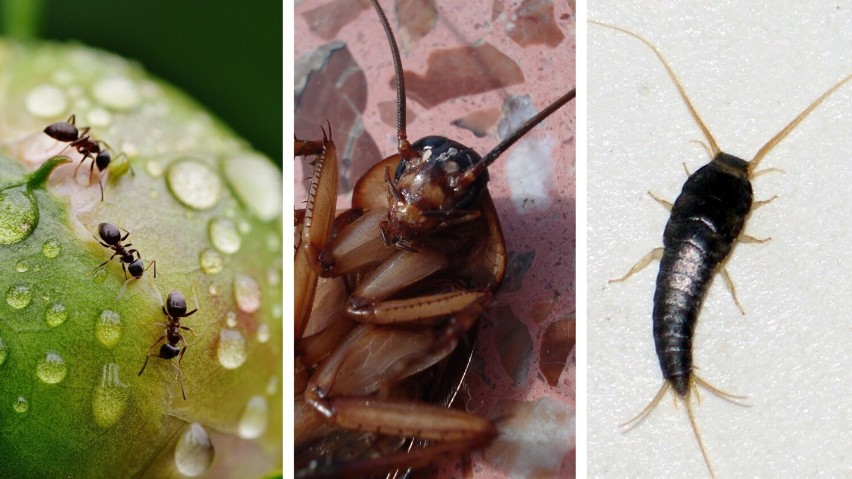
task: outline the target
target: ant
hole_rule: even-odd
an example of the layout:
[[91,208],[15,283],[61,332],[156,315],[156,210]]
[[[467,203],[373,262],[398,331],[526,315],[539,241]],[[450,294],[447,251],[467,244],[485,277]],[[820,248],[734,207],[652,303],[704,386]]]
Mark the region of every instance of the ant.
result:
[[[128,282],[132,279],[140,279],[147,270],[154,266],[154,278],[156,278],[156,260],[152,260],[148,267],[144,267],[144,263],[138,250],[134,249],[126,249],[133,245],[130,243],[122,244],[128,237],[130,233],[126,230],[124,230],[126,234],[123,237],[118,227],[109,223],[100,223],[98,226],[98,233],[101,239],[95,238],[102,246],[111,249],[116,252],[108,259],[95,268],[95,271],[103,267],[117,256],[122,266],[126,280],[117,299],[120,299]],[[128,270],[132,278],[128,279]]]
[[[158,353],[147,353],[145,362],[137,376],[141,376],[145,369],[150,357],[157,357],[168,360],[172,366],[176,369],[184,400],[187,400],[182,380],[182,373],[180,369],[180,364],[187,348],[187,343],[180,331],[181,329],[193,332],[190,328],[180,325],[180,319],[190,316],[199,310],[197,298],[195,296],[195,309],[188,312],[185,297],[179,290],[173,290],[168,295],[164,306],[158,289],[157,293],[163,313],[168,317],[168,323],[154,323],[165,328],[165,334],[149,347],[149,350],[165,339],[167,341],[162,344]],[[178,365],[171,363],[171,359],[179,356]],[[177,346],[182,340],[183,348]]]
[[[60,142],[70,143],[65,148],[72,148],[84,156],[73,173],[75,178],[81,166],[87,159],[91,160],[89,182],[91,182],[94,167],[97,166],[99,171],[99,183],[101,194],[101,201],[104,200],[103,184],[101,179],[102,175],[113,159],[110,152],[111,148],[106,142],[92,139],[88,134],[90,127],[82,127],[78,129],[75,124],[76,117],[73,113],[66,121],[52,123],[43,130],[50,137]],[[125,153],[121,153],[116,158],[126,157]],[[135,175],[131,166],[131,173]]]

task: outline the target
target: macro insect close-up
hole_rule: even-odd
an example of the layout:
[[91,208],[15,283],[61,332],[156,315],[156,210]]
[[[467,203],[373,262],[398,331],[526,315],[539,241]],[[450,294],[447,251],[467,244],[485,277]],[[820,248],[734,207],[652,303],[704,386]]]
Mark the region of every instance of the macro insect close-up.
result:
[[[746,397],[735,400],[751,407],[735,406],[702,389],[691,396],[692,408],[707,455],[706,464],[683,406],[674,412],[667,397],[627,434],[618,427],[641,412],[661,386],[651,327],[656,261],[624,282],[608,283],[623,276],[637,260],[658,246],[669,214],[648,193],[672,203],[688,176],[707,163],[706,140],[657,57],[644,43],[621,32],[589,24],[589,260],[588,264],[589,364],[589,476],[671,477],[706,474],[708,466],[719,476],[840,475],[851,466],[834,438],[846,435],[850,408],[837,398],[848,396],[851,387],[841,378],[852,364],[847,345],[849,301],[826,298],[844,295],[852,267],[852,256],[836,247],[849,237],[850,224],[836,219],[849,208],[839,179],[849,173],[850,90],[848,82],[827,98],[762,158],[756,175],[751,175],[755,203],[776,198],[747,216],[742,234],[770,241],[759,244],[737,244],[722,266],[729,272],[742,312],[726,289],[723,277],[712,282],[697,320],[692,350],[696,374],[717,389]],[[659,16],[642,15],[650,9],[646,4],[594,2],[588,17],[636,32],[654,44],[669,62],[695,109],[724,152],[749,160],[810,104],[851,73],[848,58],[850,12],[827,7],[811,9],[797,16],[795,2],[769,9],[759,2],[733,3],[704,11],[675,6]]]
[[[264,24],[241,15],[252,6],[226,17],[230,32],[210,27],[210,19],[222,20],[219,11],[203,16],[166,5],[74,5],[72,13],[56,2],[6,2],[0,12],[0,157],[0,477],[111,477],[204,478],[263,477],[280,473],[282,461],[282,288],[281,171],[273,161],[236,133],[205,104],[153,73],[146,60],[127,58],[134,48],[157,57],[157,29],[169,24],[168,55],[199,39],[220,70],[238,65],[220,44],[236,42],[241,53],[256,50],[242,31]],[[117,54],[93,48],[86,37],[52,26],[57,21],[105,37],[119,29],[119,41],[104,41]],[[273,22],[261,36],[264,44],[280,43],[280,22]],[[264,90],[245,79],[230,95],[255,95]],[[281,90],[279,61],[268,76],[252,76]],[[181,56],[182,68],[189,71],[203,62],[200,53]],[[73,36],[77,41],[46,40],[39,31],[40,25],[53,36]],[[164,18],[156,26],[142,20],[151,13]],[[276,148],[281,142],[280,125],[276,134]]]
[[[426,469],[488,478],[506,474],[567,476],[573,469],[574,408],[573,331],[573,180],[573,106],[569,102],[489,166],[489,190],[502,230],[508,259],[502,288],[493,298],[482,300],[475,355],[457,392],[462,409],[495,422],[498,434],[489,448],[473,454],[472,462],[455,457]],[[385,6],[401,50],[408,102],[407,134],[410,142],[429,135],[443,135],[485,154],[528,118],[573,88],[573,15],[564,4],[494,4],[458,7],[442,4],[409,10],[404,2]],[[341,172],[337,209],[349,208],[349,192],[367,169],[396,151],[394,75],[389,47],[375,12],[368,3],[341,17],[334,2],[301,2],[296,9],[297,66],[296,137],[300,140],[322,140],[324,128],[334,141]],[[417,297],[430,290],[488,289],[488,283],[457,270],[447,279],[418,287]],[[315,165],[296,159],[297,208],[304,207],[306,183]],[[546,445],[516,436],[534,432],[550,435]],[[382,172],[376,197],[387,204],[387,192]],[[450,359],[448,369],[465,369],[466,360]],[[474,339],[464,339],[458,343],[472,348]],[[416,243],[411,249],[414,255],[424,254]],[[297,470],[300,462],[299,437],[297,432]],[[493,259],[492,270],[501,269],[499,259]],[[418,395],[416,386],[405,394]],[[340,458],[337,471],[346,470]],[[382,238],[377,226],[371,234]],[[381,387],[398,387],[396,382]]]

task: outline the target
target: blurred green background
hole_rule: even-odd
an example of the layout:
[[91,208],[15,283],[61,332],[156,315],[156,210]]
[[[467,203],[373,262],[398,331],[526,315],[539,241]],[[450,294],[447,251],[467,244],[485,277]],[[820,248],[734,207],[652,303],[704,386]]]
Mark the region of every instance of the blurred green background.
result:
[[[276,0],[237,2],[230,0],[186,1],[144,0],[140,1],[52,0],[0,0],[0,25],[4,25],[3,34],[8,35],[18,28],[25,35],[32,30],[38,38],[61,40],[77,40],[87,45],[103,49],[140,62],[148,71],[188,93],[280,166],[282,161],[283,101],[282,51],[283,3]],[[10,13],[18,5],[24,5],[24,14]]]

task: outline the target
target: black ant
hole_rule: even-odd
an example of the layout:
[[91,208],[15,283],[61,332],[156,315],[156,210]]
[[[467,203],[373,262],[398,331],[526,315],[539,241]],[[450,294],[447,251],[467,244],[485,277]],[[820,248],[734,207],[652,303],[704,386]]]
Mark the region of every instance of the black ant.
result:
[[[163,312],[168,317],[168,323],[154,323],[165,328],[165,334],[149,347],[149,350],[164,340],[167,341],[161,345],[159,353],[147,353],[145,362],[138,375],[139,377],[144,371],[151,356],[168,360],[176,370],[184,400],[187,400],[182,380],[182,373],[180,369],[180,364],[187,348],[187,343],[180,331],[181,329],[193,332],[190,328],[180,325],[180,319],[190,316],[199,310],[196,296],[195,301],[195,309],[188,312],[185,297],[180,291],[173,290],[168,295],[164,306],[158,289],[157,292]],[[174,365],[170,360],[179,356],[178,365]],[[177,346],[182,340],[183,348]]]
[[[94,238],[103,246],[116,252],[108,259],[95,268],[95,271],[103,267],[117,256],[122,266],[126,280],[118,297],[120,299],[128,282],[132,279],[140,279],[147,270],[154,266],[154,278],[156,278],[156,260],[152,260],[148,267],[144,267],[144,263],[138,250],[127,248],[133,245],[130,243],[122,244],[128,237],[130,233],[124,230],[126,234],[123,237],[118,227],[109,223],[100,223],[98,226],[98,232],[100,240],[96,237]],[[128,270],[132,278],[128,278]]]
[[[88,134],[90,127],[82,127],[78,129],[75,124],[76,118],[74,113],[64,122],[56,122],[46,127],[43,132],[58,142],[69,143],[66,149],[71,147],[84,156],[73,173],[75,179],[79,169],[87,159],[91,160],[89,182],[91,182],[94,167],[97,166],[99,171],[99,184],[101,192],[101,201],[104,200],[103,186],[101,178],[103,171],[107,169],[113,158],[110,152],[111,148],[106,142],[92,139]],[[120,153],[116,159],[127,156],[123,153]],[[134,174],[131,166],[131,173]]]

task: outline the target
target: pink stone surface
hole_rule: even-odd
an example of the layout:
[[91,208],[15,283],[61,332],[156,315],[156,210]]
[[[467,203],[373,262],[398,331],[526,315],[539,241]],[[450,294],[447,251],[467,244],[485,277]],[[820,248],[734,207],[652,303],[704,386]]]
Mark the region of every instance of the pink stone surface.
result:
[[[558,436],[551,452],[560,458],[549,472],[524,468],[522,456],[518,465],[495,461],[493,452],[475,452],[469,465],[455,459],[440,466],[438,477],[574,477],[575,353],[563,354],[567,344],[572,344],[575,307],[575,220],[574,105],[572,101],[492,164],[489,188],[499,214],[509,254],[508,277],[482,322],[474,361],[462,390],[467,410],[497,420],[512,409],[525,412],[497,422],[506,439],[497,446],[503,451],[516,449],[524,457],[538,438],[524,436],[516,431],[536,433],[542,420],[535,403],[557,404],[571,440]],[[409,98],[408,109],[414,113],[407,126],[410,139],[438,133],[468,145],[483,154],[499,142],[498,129],[508,130],[505,119],[477,121],[475,129],[460,120],[478,112],[499,109],[509,97],[528,95],[536,112],[575,86],[574,13],[565,2],[557,2],[547,28],[556,28],[562,37],[555,46],[540,42],[515,42],[509,32],[519,27],[517,12],[533,3],[537,11],[547,10],[549,2],[499,2],[421,2],[435,7],[434,21],[427,15],[402,21],[404,29],[417,34],[402,34],[394,5],[383,2],[399,41],[404,69],[424,76],[432,52],[484,44],[493,45],[522,70],[523,82],[482,93],[466,95],[427,107]],[[381,153],[372,158],[342,158],[346,164],[371,164],[395,152],[395,129],[383,121],[380,105],[395,100],[392,63],[386,39],[373,9],[364,9],[338,30],[334,39],[346,44],[357,67],[349,71],[350,76],[363,75],[366,80],[366,107],[357,109],[348,131],[339,131],[337,117],[315,118],[313,128],[296,120],[299,139],[319,139],[325,118],[330,122],[338,150],[344,152],[347,141],[366,143],[360,136],[368,136]],[[297,2],[295,16],[296,60],[328,43],[308,23],[304,14],[329,2],[322,0]],[[296,161],[296,206],[305,199],[303,180],[310,173],[303,161]],[[347,207],[349,199],[345,193],[338,200],[339,207]],[[302,103],[327,100],[301,98]],[[519,28],[527,28],[528,14]],[[545,340],[548,333],[561,336]],[[311,18],[319,26],[323,19]]]

